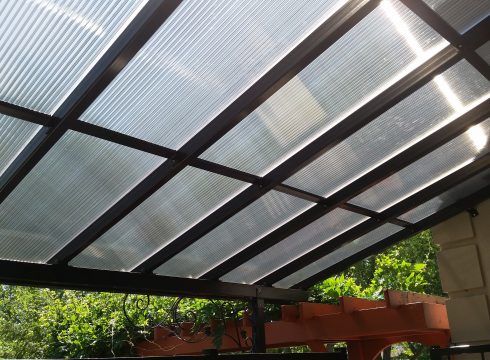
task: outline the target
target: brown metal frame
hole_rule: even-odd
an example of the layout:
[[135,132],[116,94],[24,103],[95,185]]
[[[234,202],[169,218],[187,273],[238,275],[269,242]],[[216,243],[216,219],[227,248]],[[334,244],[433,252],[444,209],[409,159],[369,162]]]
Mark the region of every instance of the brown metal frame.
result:
[[[379,181],[387,174],[397,170],[396,161],[389,161],[355,182],[355,187],[349,186],[327,199],[281,184],[285,179],[419,88],[463,57],[475,66],[484,76],[489,77],[489,67],[474,51],[487,41],[488,17],[465,34],[459,34],[421,0],[402,0],[402,2],[430,25],[452,44],[448,47],[371,101],[360,110],[310,144],[265,176],[261,177],[197,158],[201,153],[224,135],[372,11],[380,0],[351,0],[310,35],[179,150],[174,150],[107,129],[80,121],[79,117],[116,76],[181,2],[180,0],[155,0],[147,4],[62,105],[52,116],[0,101],[0,113],[44,126],[17,157],[0,178],[0,204],[69,129],[137,149],[166,158],[164,163],[53,257],[49,262],[60,266],[31,265],[50,274],[41,281],[44,285],[59,285],[52,270],[73,274],[73,285],[80,281],[75,274],[78,270],[66,266],[67,262],[89,245],[186,166],[193,166],[250,183],[248,188],[138,267],[135,271],[150,271],[200,238],[270,190],[274,189],[318,203],[304,215],[298,217],[266,240],[262,239],[259,246],[247,256],[278,241],[321,214],[338,207],[370,216],[373,222],[391,221],[410,230],[418,227],[383,213],[378,213],[346,203],[352,196]],[[405,164],[435,148],[490,113],[488,100],[474,110],[412,148],[418,151],[416,157],[404,152],[396,160]],[[35,273],[14,262],[0,261],[0,268],[11,274],[14,270],[19,272],[10,279],[16,283],[30,283],[36,278]],[[95,275],[90,281],[96,281],[95,274],[118,277],[117,273],[90,270]],[[218,267],[204,277],[217,278],[225,269]],[[473,172],[471,166],[462,170],[461,179]],[[145,280],[153,275],[131,274]],[[63,275],[63,286],[69,287],[70,281]],[[205,282],[212,289],[218,282]],[[250,286],[250,291],[257,291],[257,286]],[[232,265],[236,266],[239,262],[230,262],[227,269]],[[136,283],[130,291],[137,291]],[[422,192],[426,196],[433,194]]]

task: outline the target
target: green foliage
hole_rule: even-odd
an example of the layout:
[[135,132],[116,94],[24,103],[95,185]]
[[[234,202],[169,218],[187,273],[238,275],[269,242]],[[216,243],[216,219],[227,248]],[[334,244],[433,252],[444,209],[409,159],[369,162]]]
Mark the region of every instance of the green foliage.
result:
[[128,324],[120,310],[122,296],[104,293],[89,293],[70,291],[52,291],[45,289],[38,289],[4,286],[1,291],[0,314],[1,321],[0,326],[0,357],[12,358],[35,357],[49,357],[114,356],[112,354],[127,353],[129,336],[125,328]]
[[332,277],[327,279],[313,287],[311,295],[317,303],[318,302],[336,304],[340,296],[349,296],[364,297],[364,291],[361,286],[357,284],[355,279],[351,277],[346,277],[345,273],[340,275]]
[[45,290],[40,291],[37,289],[16,287],[2,286],[0,294],[0,358],[44,357],[47,342],[40,341],[46,338],[46,332],[40,320],[41,314],[38,310],[43,308],[46,304],[46,300],[44,296]]
[[336,303],[339,296],[352,296],[373,299],[383,298],[383,289],[392,289],[418,292],[437,295],[442,295],[442,292],[435,255],[438,248],[432,243],[430,232],[426,231],[391,247],[378,255],[370,257],[352,266],[341,274],[327,279],[311,288],[314,301]]
[[[0,291],[0,358],[27,358],[104,357],[133,355],[133,344],[139,339],[150,336],[150,332],[143,330],[153,323],[169,321],[174,298],[153,298],[149,306],[143,312],[135,308],[137,303],[144,304],[146,297],[132,296],[127,298],[129,322],[122,311],[124,295],[117,294],[51,290],[8,286],[1,286]],[[435,257],[436,247],[432,244],[430,232],[424,232],[386,250],[382,253],[364,260],[338,275],[325,280],[311,288],[314,301],[336,303],[339,296],[345,295],[376,299],[380,298],[384,288],[415,291],[438,295],[442,294]],[[235,309],[243,309],[247,304],[193,299],[183,299],[180,303],[180,320],[202,322],[234,316]],[[399,345],[396,350],[404,355],[400,358],[424,358],[424,349],[417,345]],[[267,319],[278,319],[279,307],[275,305],[266,305]],[[307,351],[305,346],[276,351]],[[215,336],[216,346],[220,345],[221,338],[218,332]]]
[[[76,291],[65,291],[9,286],[1,286],[0,291],[0,358],[50,358],[105,357],[134,355],[134,343],[138,340],[151,336],[150,325],[158,323],[169,323],[172,306],[176,299],[165,297],[154,297],[146,308],[146,297],[133,295],[127,298],[126,309],[129,320],[123,313],[124,294],[95,293]],[[201,299],[184,299],[179,303],[178,321],[207,322],[211,319],[218,319],[222,320],[226,317],[232,317],[236,308],[243,308],[246,304],[239,302],[210,301]],[[219,348],[221,339],[219,332],[215,337],[216,344]],[[221,323],[217,324],[219,331]],[[138,309],[138,305],[145,310]]]

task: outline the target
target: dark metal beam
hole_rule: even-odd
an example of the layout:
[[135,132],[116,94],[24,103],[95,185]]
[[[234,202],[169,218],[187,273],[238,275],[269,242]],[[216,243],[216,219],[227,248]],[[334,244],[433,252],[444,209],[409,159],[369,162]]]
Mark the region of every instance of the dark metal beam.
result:
[[251,353],[266,353],[265,315],[265,304],[263,298],[252,298],[249,303],[252,311],[252,346]]
[[54,117],[32,110],[6,102],[0,100],[0,113],[9,116],[36,124],[41,125],[47,127],[52,127],[56,125],[57,121]]
[[[317,203],[324,204],[327,199],[319,195],[314,194],[304,190],[298,189],[288,185],[281,184],[274,188],[274,190],[294,196],[308,201]],[[349,204],[345,203],[343,204],[339,204],[338,206],[343,209],[363,215],[374,218],[379,218],[379,213],[362,207],[357,205]],[[412,225],[400,219],[393,219],[389,221],[400,226],[406,227],[410,227]]]
[[486,18],[463,34],[463,43],[467,45],[470,49],[477,49],[483,45],[488,41],[488,30],[490,27],[490,16],[487,16]]
[[28,263],[5,260],[0,260],[0,283],[16,285],[95,291],[102,291],[151,295],[196,297],[207,298],[250,299],[259,296],[266,300],[284,302],[306,301],[309,293],[299,290],[288,290],[249,285],[181,278],[159,276],[151,274],[140,274],[102,270],[77,268],[61,265],[52,265]]
[[[157,144],[156,144],[128,135],[93,124],[79,121],[73,125],[72,130],[101,139],[112,142],[148,153],[168,159],[178,158],[184,156],[177,151]],[[250,183],[260,182],[260,177],[219,164],[214,163],[200,158],[196,158],[191,160],[189,165],[195,167],[235,179]]]
[[[79,121],[72,126],[72,130],[112,142],[158,156],[166,158],[172,158],[179,157],[178,151],[168,148],[115,131],[111,130],[89,123]],[[259,184],[264,181],[261,177],[200,158],[191,159],[190,166],[225,176],[248,183],[255,184]],[[317,202],[322,202],[324,198],[296,188],[284,185],[279,185],[276,190],[310,201]],[[362,214],[367,214],[369,210],[358,207],[353,207],[348,210]],[[370,213],[375,215],[375,212]]]
[[[50,259],[50,263],[66,263],[74,257],[166,183],[216,141],[264,102],[273,94],[366,16],[377,6],[380,0],[358,0],[349,2],[328,19],[289,53],[262,77],[241,95],[200,131],[179,149],[175,157],[166,161],[148,176],[80,234]],[[258,197],[263,194],[263,190],[252,187],[252,193]],[[229,210],[237,212],[237,207]]]
[[[20,157],[11,164],[0,180],[0,204],[4,200],[68,130],[76,122],[79,117],[127,64],[138,51],[176,8],[182,0],[156,0],[148,2],[86,76],[55,113],[53,117],[59,120],[54,127],[49,128],[45,131],[41,132],[36,140],[35,146],[29,155]],[[42,141],[38,141],[42,135]]]
[[274,245],[336,208],[370,187],[375,185],[381,181],[419,159],[464,132],[472,125],[480,122],[486,118],[490,112],[490,99],[482,103],[449,124],[433,133],[394,157],[359,178],[327,198],[321,203],[309,209],[283,225],[245,249],[233,256],[202,276],[207,279],[217,279]]
[[176,151],[175,150],[159,145],[125,134],[112,130],[93,124],[81,121],[77,121],[72,127],[71,130],[111,142],[145,152],[151,154],[165,158],[170,158],[176,155]]
[[[78,120],[69,129],[74,131],[138,150],[151,154],[165,158],[179,158],[178,151],[156,144],[125,134],[96,125]],[[6,103],[0,102],[0,111],[3,106],[12,112],[12,116],[18,115],[29,118],[26,120],[41,125],[46,125],[19,155],[17,159],[29,156],[36,147],[38,143],[35,139],[43,140],[45,136],[44,132],[49,131],[48,127],[54,126],[57,121],[55,118],[41,113],[33,112],[31,110]],[[252,184],[259,184],[264,181],[261,177],[200,158],[191,159],[190,166]],[[324,199],[320,196],[310,194],[303,190],[284,185],[279,185],[276,190],[310,201],[316,202],[320,202]],[[348,210],[362,214],[367,214],[368,210],[357,207]],[[400,220],[393,220],[398,224]]]
[[[473,31],[466,36],[460,34],[450,25],[436,12],[422,0],[401,0],[401,2],[438,32],[443,37],[461,52],[465,59],[470,63],[490,81],[490,66],[474,51],[476,46],[482,46],[488,39],[488,17],[473,28]],[[485,35],[477,30],[486,27],[487,31],[486,35]],[[469,41],[469,34],[475,36]]]
[[[371,219],[366,221],[300,257],[261,279],[256,283],[265,284],[272,284],[330,253],[346,243],[354,240],[386,223],[388,219],[400,216],[410,210],[444,192],[482,171],[486,169],[490,166],[490,155],[488,152],[472,163],[444,178],[425,188],[411,196],[387,209],[381,213],[381,220]],[[413,234],[413,229],[406,229]]]
[[449,46],[415,69],[402,79],[394,84],[325,133],[264,176],[263,183],[250,186],[172,242],[153,255],[133,270],[144,272],[152,271],[160,265],[165,262],[234,215],[270,190],[278,186],[297,171],[373,120],[405,97],[431,80],[431,77],[443,71],[456,62],[458,58],[456,50]]
[[340,272],[352,265],[370,256],[378,253],[402,240],[409,238],[417,233],[430,228],[474,206],[490,197],[490,185],[461,200],[414,224],[414,231],[406,229],[376,243],[332,266],[312,276],[293,286],[295,288],[308,288],[328,277]]

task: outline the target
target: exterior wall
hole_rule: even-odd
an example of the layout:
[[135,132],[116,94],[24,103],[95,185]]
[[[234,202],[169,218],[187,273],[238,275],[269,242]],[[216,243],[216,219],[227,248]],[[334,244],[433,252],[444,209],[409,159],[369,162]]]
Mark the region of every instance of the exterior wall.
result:
[[[436,226],[432,229],[434,241],[441,246],[441,250],[438,254],[438,265],[443,288],[448,294],[450,299],[446,303],[451,330],[452,342],[458,344],[490,344],[490,199],[476,206],[479,213],[477,217],[471,217],[468,212],[464,212]],[[458,359],[470,359],[469,355]],[[486,358],[490,359],[490,354],[486,354]]]

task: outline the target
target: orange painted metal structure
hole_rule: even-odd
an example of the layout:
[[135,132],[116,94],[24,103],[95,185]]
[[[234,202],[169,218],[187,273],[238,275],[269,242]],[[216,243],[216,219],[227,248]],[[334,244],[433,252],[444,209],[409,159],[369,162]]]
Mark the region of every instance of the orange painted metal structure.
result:
[[[339,305],[312,303],[300,303],[296,305],[282,305],[282,320],[265,323],[266,337],[266,347],[272,348],[301,345],[308,345],[313,352],[326,352],[325,343],[347,342],[349,359],[354,360],[373,360],[387,346],[401,342],[415,342],[447,348],[450,340],[449,325],[443,298],[413,293],[387,290],[384,301],[374,301],[349,297],[341,297]],[[154,341],[144,341],[137,344],[138,354],[142,356],[152,356],[194,354],[201,354],[204,349],[214,348],[213,339],[202,334],[202,341],[192,343],[184,342],[164,328],[155,328]],[[233,320],[227,321],[220,351],[227,352],[249,349],[251,342],[243,339],[239,340],[237,335],[241,332],[251,338],[251,321],[245,318],[237,326]],[[188,323],[189,328],[193,325]]]

